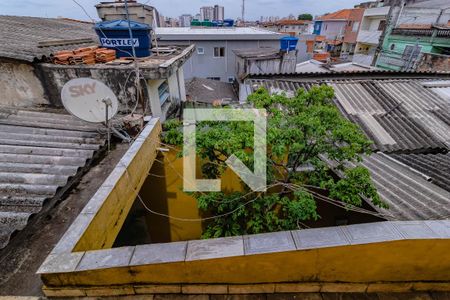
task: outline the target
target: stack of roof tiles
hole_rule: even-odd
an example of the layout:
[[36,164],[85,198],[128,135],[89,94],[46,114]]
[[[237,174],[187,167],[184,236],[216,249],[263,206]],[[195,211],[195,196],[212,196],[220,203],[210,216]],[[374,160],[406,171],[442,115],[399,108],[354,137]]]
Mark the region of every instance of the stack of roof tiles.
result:
[[98,48],[97,46],[88,47],[80,48],[73,50],[67,50],[59,51],[54,54],[53,62],[56,64],[67,65],[79,65],[84,64],[91,65],[97,63],[106,63],[112,61],[116,59],[116,52],[117,51],[103,48]]
[[19,110],[0,108],[0,115],[0,249],[5,247],[8,243],[11,235],[17,230],[21,230],[26,226],[31,215],[40,212],[46,202],[54,197],[63,188],[67,188],[71,178],[76,175],[102,146],[104,142],[97,130],[97,126],[79,120],[67,114],[51,113],[39,111]]
[[390,220],[446,219],[450,218],[450,98],[447,90],[450,82],[443,80],[433,81],[421,78],[408,78],[409,74],[402,79],[399,75],[395,78],[375,79],[360,78],[354,79],[345,78],[349,73],[330,75],[330,79],[303,79],[301,74],[293,75],[264,75],[249,79],[245,82],[253,92],[260,87],[264,87],[272,94],[286,93],[287,97],[292,97],[298,89],[303,88],[309,90],[313,85],[324,84],[332,86],[335,92],[335,103],[345,117],[357,124],[374,143],[372,148],[376,153],[364,158],[362,165],[369,170],[380,197],[389,205],[389,209],[373,208]]
[[96,62],[102,63],[106,63],[112,61],[116,59],[116,51],[111,49],[107,49],[102,48],[95,50],[95,58]]

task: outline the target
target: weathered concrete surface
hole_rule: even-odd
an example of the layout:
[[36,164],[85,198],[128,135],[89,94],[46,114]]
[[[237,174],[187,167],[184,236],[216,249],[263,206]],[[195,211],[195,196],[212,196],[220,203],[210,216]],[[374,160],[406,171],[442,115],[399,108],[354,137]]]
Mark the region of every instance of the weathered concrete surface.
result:
[[63,87],[67,82],[73,79],[83,77],[87,77],[101,81],[110,88],[111,88],[121,104],[121,109],[125,108],[127,103],[129,103],[136,99],[135,76],[131,67],[122,67],[118,66],[112,67],[94,67],[82,65],[83,66],[65,66],[49,64],[40,64],[37,68],[43,82],[45,82],[45,92],[51,104],[57,107],[62,107],[62,104],[60,94]]
[[40,81],[34,72],[34,69],[32,65],[12,60],[0,60],[0,89],[1,93],[0,100],[0,105],[5,106],[32,106],[49,104],[49,102],[44,99],[44,90]]
[[8,245],[8,247],[0,252],[0,295],[29,296],[37,296],[42,295],[42,282],[36,272],[38,268],[48,255],[72,222],[81,211],[90,198],[94,195],[98,188],[109,175],[117,162],[123,156],[129,145],[119,145],[109,155],[87,173],[67,198],[49,212],[47,216],[38,221],[33,228],[28,228],[17,235],[15,240]]
[[419,63],[418,61],[417,71],[430,71],[449,72],[450,70],[450,56],[448,55],[443,55],[428,53],[423,53],[421,57]]

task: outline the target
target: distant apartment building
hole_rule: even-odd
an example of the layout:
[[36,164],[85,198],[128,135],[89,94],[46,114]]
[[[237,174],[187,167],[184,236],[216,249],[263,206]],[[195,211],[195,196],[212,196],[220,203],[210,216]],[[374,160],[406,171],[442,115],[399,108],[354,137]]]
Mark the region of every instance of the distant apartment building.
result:
[[387,25],[381,45],[381,49],[376,58],[376,66],[382,68],[392,70],[416,70],[416,69],[433,71],[437,70],[444,71],[449,71],[450,57],[450,9],[448,1],[436,0],[431,0],[427,1],[414,1],[408,2],[406,6],[402,7],[396,5],[391,8],[388,20],[392,20]]
[[224,8],[223,6],[215,5],[214,8],[214,16],[213,20],[218,21],[223,21],[224,19]]
[[212,21],[214,18],[214,7],[209,6],[205,6],[200,8],[200,16],[201,16],[200,20],[203,21],[207,20]]
[[347,58],[348,56],[353,54],[356,44],[356,39],[357,35],[363,15],[365,9],[359,8],[353,9],[345,9],[318,17],[315,19],[313,34],[320,35],[325,37],[322,47],[325,51],[330,52],[331,55],[337,57],[343,56],[343,58]]
[[193,55],[186,63],[184,69],[184,75],[187,80],[197,77],[217,80],[225,82],[231,82],[235,80],[236,72],[236,56],[234,50],[262,48],[280,48],[280,38],[285,35],[257,28],[245,27],[241,27],[227,28],[223,27],[215,28],[205,28],[185,27],[183,28],[157,28],[156,32],[160,45],[187,45],[196,44],[196,49]]
[[188,14],[184,14],[180,16],[179,25],[179,27],[190,27],[191,23],[191,22],[193,19],[192,15]]
[[389,13],[390,7],[385,5],[384,7],[380,7],[370,8],[365,10],[358,35],[356,40],[357,42],[354,55],[352,61],[364,65],[370,65],[372,64],[377,47],[380,42],[380,38],[383,32],[386,28],[386,23],[387,17]]

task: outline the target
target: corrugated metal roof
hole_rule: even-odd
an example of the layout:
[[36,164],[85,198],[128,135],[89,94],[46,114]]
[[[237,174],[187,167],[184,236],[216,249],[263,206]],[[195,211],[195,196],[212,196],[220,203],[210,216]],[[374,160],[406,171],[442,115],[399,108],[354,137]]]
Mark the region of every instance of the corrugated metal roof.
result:
[[250,87],[250,91],[255,91],[258,87],[263,86],[272,93],[286,92],[287,96],[293,96],[299,88],[308,88],[315,84],[327,84],[333,87],[335,91],[335,103],[346,117],[359,125],[369,138],[375,142],[373,149],[388,152],[410,153],[409,152],[421,153],[430,151],[435,152],[441,152],[447,150],[450,146],[450,100],[442,98],[423,86],[422,83],[423,79],[387,79],[381,80],[353,79],[344,80],[334,79],[328,80],[324,79],[306,78],[302,80],[293,78],[255,79],[248,79],[244,82]]
[[435,78],[439,80],[441,79],[450,77],[450,72],[440,71],[400,71],[377,68],[371,68],[373,69],[351,70],[339,70],[341,71],[326,74],[318,72],[306,72],[284,73],[258,73],[254,74],[250,73],[247,75],[253,79],[258,78],[278,77],[278,79],[284,78],[293,79],[303,79],[306,77],[304,76],[313,77],[334,78],[341,79],[345,76],[349,79],[373,77],[371,79],[384,78],[406,78],[410,77],[415,78]]
[[67,185],[71,177],[75,176],[80,168],[86,165],[87,161],[93,157],[95,151],[102,146],[104,142],[97,130],[98,126],[81,121],[67,114],[53,113],[40,111],[0,108],[0,249],[5,247],[8,243],[11,235],[17,230],[21,230],[26,226],[30,216],[41,211],[46,200],[53,198],[59,189]]
[[445,154],[396,154],[391,156],[395,159],[424,174],[425,175],[430,177],[430,181],[440,187],[450,192],[450,153]]
[[[348,115],[355,116],[351,119],[359,124],[363,129],[377,144],[377,149],[384,151],[403,151],[414,150],[421,151],[436,148],[445,148],[450,146],[450,126],[443,120],[448,113],[448,101],[436,95],[422,86],[418,80],[373,80],[356,82],[336,81],[329,83],[335,89],[336,99]],[[367,121],[366,115],[371,115],[374,126],[370,126]],[[392,138],[396,143],[384,143]],[[371,130],[376,127],[383,130]]]
[[[0,16],[0,35],[2,39],[0,46],[0,57],[22,60],[32,62],[35,58],[40,60],[59,50],[66,50],[71,48],[80,47],[96,44],[98,39],[93,28],[93,24],[65,19],[56,19],[18,16]],[[39,43],[43,42],[67,40],[75,40],[78,39],[90,39],[94,42],[77,44],[72,44],[64,46],[39,47]]]
[[371,156],[364,159],[362,163],[370,172],[372,180],[376,187],[381,198],[389,205],[389,209],[385,209],[375,208],[380,212],[386,215],[386,218],[390,220],[427,220],[448,219],[450,216],[450,193],[447,191],[428,181],[420,175],[387,155],[381,154],[372,154]]

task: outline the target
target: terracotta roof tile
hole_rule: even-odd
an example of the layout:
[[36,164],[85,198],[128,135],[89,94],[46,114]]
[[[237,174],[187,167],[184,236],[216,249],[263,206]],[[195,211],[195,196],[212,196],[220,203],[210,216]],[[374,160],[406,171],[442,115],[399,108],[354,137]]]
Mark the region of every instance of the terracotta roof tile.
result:
[[353,10],[354,9],[343,9],[336,12],[327,14],[319,17],[318,16],[317,20],[327,21],[325,20],[344,20],[349,19]]

